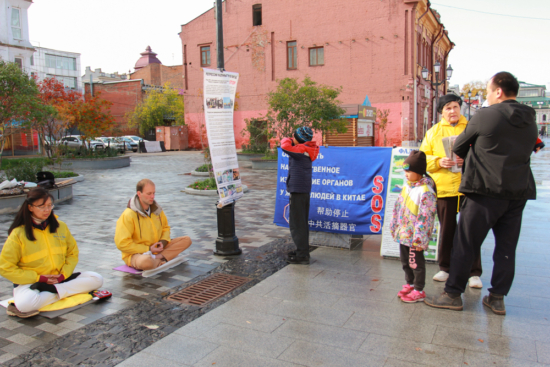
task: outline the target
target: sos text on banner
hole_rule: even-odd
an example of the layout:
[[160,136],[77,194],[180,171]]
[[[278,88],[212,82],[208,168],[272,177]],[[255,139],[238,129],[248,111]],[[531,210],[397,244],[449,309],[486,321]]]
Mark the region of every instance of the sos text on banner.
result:
[[[312,185],[310,201],[309,226],[310,230],[345,234],[376,234],[381,232],[384,219],[384,201],[387,189],[387,180],[390,168],[391,148],[371,147],[320,147],[319,157],[313,162]],[[288,174],[288,155],[279,148],[278,157],[278,179],[274,223],[280,226],[288,227],[289,207],[289,194],[286,190],[286,181]]]
[[204,112],[208,139],[214,174],[219,194],[219,208],[227,205],[243,196],[243,190],[236,152],[233,123],[233,115],[236,90],[239,77],[239,73],[228,72],[210,69],[204,69]]

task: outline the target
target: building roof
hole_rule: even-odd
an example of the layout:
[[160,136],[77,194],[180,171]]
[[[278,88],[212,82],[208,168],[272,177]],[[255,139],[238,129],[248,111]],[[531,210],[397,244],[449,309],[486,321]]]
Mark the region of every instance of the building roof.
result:
[[146,51],[141,53],[141,58],[136,62],[135,66],[135,70],[138,70],[143,68],[150,64],[156,63],[161,64],[163,63],[156,57],[157,54],[153,52],[150,46],[147,46]]
[[541,88],[546,88],[546,86],[544,85],[537,85],[524,82],[520,81],[519,84],[520,84],[520,88],[538,88],[543,87]]

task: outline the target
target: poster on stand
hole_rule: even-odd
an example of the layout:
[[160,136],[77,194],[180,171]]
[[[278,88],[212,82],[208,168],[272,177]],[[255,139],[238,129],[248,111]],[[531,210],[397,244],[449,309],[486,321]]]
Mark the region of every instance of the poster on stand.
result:
[[[392,153],[390,170],[388,180],[388,190],[386,191],[385,208],[385,219],[382,230],[382,237],[380,255],[386,257],[400,257],[399,243],[393,240],[390,228],[390,224],[395,203],[400,195],[404,182],[406,179],[402,166],[404,161],[409,155],[411,151],[419,149],[398,147],[393,149]],[[439,239],[439,221],[436,215],[434,227],[428,248],[424,253],[426,261],[437,261],[437,251]]]
[[[384,220],[384,199],[388,187],[387,179],[390,166],[391,148],[377,147],[325,147],[321,146],[318,157],[312,164],[312,187],[310,197],[309,228],[312,231],[317,231],[351,235],[380,234]],[[289,194],[286,189],[286,182],[289,172],[289,156],[279,147],[278,159],[277,189],[274,220],[275,225],[289,227]]]
[[219,195],[219,208],[231,203],[243,196],[243,190],[237,158],[234,134],[233,115],[236,90],[239,77],[238,73],[208,69],[204,69],[204,109],[207,134],[214,175]]

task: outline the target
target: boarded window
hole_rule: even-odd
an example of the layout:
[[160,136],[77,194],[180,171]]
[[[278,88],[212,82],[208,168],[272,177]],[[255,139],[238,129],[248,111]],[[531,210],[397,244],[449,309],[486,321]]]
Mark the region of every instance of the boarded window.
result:
[[289,41],[291,42],[287,42],[287,69],[297,69],[297,42],[295,41]]
[[211,65],[210,52],[210,46],[204,46],[202,47],[201,48],[201,66],[209,66]]
[[324,47],[317,47],[313,48],[309,48],[309,65],[311,66],[315,66],[324,65]]
[[256,4],[254,5],[253,6],[253,26],[261,26],[262,24],[262,5],[260,4]]

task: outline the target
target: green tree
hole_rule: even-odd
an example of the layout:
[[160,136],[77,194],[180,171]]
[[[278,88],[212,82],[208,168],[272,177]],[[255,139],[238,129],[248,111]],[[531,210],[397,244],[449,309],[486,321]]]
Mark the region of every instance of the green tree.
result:
[[135,109],[126,115],[129,127],[139,127],[140,134],[145,134],[145,132],[157,126],[170,125],[185,125],[184,112],[184,103],[183,98],[177,89],[171,88],[169,83],[166,83],[163,88],[155,88],[148,90],[145,98],[141,103],[137,105]]
[[34,79],[20,69],[15,63],[7,62],[0,60],[0,166],[5,142],[14,134],[16,129],[22,127],[29,128],[43,120],[48,116],[55,112],[52,107],[45,104],[41,101],[39,91]]
[[346,133],[346,119],[340,118],[346,111],[340,107],[340,103],[337,98],[343,89],[318,84],[306,76],[302,82],[292,78],[286,78],[280,81],[276,89],[268,94],[268,101],[269,109],[268,116],[265,117],[274,136],[279,139],[290,136],[297,127],[308,126],[314,130],[325,133],[334,131],[340,133]]

